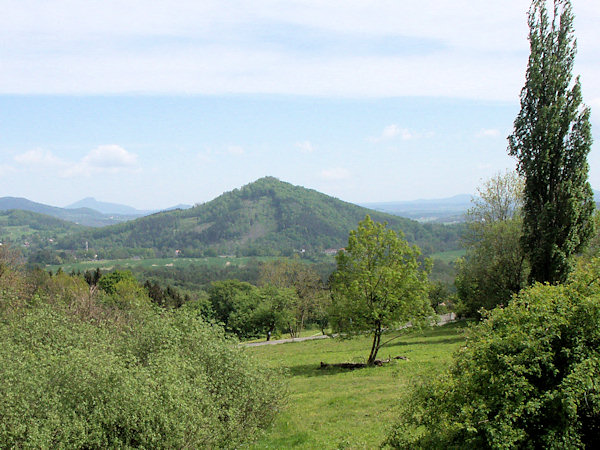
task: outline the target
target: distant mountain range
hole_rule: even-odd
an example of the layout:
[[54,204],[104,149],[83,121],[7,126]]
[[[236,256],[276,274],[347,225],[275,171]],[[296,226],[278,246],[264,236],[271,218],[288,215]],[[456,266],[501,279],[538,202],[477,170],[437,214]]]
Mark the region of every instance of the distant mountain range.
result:
[[65,207],[67,209],[89,208],[104,214],[107,215],[117,215],[124,216],[139,217],[155,213],[161,211],[167,211],[177,209],[187,209],[192,207],[191,205],[181,204],[168,208],[160,210],[139,210],[130,206],[119,204],[99,201],[92,197],[87,197],[72,204]]
[[68,209],[51,206],[31,201],[25,198],[9,197],[2,197],[0,200],[0,211],[17,210],[22,210],[46,215],[67,221],[88,226],[99,227],[113,224],[128,219],[124,218],[112,218],[90,208],[82,208]]
[[409,201],[386,202],[372,203],[365,203],[361,205],[368,208],[400,216],[410,218],[422,222],[441,222],[446,223],[463,222],[465,212],[471,207],[473,196],[464,194],[448,198],[438,199],[425,199]]
[[[465,222],[465,213],[472,205],[472,200],[476,197],[466,194],[462,194],[451,197],[439,199],[424,199],[408,201],[385,202],[371,203],[363,203],[361,206],[383,212],[413,219],[422,222],[453,223]],[[600,191],[593,190],[594,198],[597,204],[600,202]]]
[[[129,206],[111,203],[99,202],[92,198],[86,198],[64,208],[46,205],[41,203],[34,202],[24,198],[14,197],[2,197],[0,200],[0,211],[17,210],[23,210],[47,215],[71,222],[87,226],[96,227],[101,227],[123,222],[154,213],[157,211],[148,211],[138,210]],[[190,205],[178,205],[165,210],[190,208]]]

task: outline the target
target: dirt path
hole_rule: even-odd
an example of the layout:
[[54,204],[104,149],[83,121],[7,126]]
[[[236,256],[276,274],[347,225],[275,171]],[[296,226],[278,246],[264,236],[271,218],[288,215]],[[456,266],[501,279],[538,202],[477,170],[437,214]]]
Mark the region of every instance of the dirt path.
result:
[[[331,336],[325,335],[314,335],[305,337],[293,338],[279,339],[267,341],[246,343],[241,343],[240,346],[251,347],[269,345],[273,345],[294,342],[300,342],[304,341],[322,339],[326,339]],[[449,314],[440,315],[437,324],[435,324],[439,326],[456,320],[456,315],[453,313],[447,313]],[[410,323],[401,328],[411,327]]]
[[309,340],[324,339],[330,338],[328,335],[316,335],[314,336],[310,336],[294,338],[279,339],[267,341],[246,343],[242,343],[239,345],[250,347],[268,345],[273,345],[292,342],[300,342]]

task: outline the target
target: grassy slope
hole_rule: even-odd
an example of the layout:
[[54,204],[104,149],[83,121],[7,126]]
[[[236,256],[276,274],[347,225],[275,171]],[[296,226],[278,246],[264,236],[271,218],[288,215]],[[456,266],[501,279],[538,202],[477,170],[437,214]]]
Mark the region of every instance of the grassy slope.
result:
[[318,368],[321,361],[332,363],[358,360],[367,356],[370,340],[366,337],[347,341],[334,339],[249,348],[248,351],[264,362],[266,366],[287,368],[289,372],[290,400],[288,408],[281,414],[267,435],[253,447],[257,449],[300,448],[377,448],[384,439],[389,427],[396,419],[401,404],[409,386],[438,373],[449,363],[452,354],[464,341],[465,323],[457,323],[420,332],[409,332],[390,346],[381,351],[380,357],[403,355],[408,357],[409,361],[398,361],[386,366],[352,371]]

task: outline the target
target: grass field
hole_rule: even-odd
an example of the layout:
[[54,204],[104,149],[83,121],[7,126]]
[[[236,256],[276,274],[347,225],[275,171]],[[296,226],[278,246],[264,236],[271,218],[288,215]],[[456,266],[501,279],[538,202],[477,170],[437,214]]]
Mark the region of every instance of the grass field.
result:
[[168,258],[136,259],[136,258],[112,260],[102,260],[86,261],[53,266],[47,264],[46,269],[56,271],[60,266],[64,272],[92,270],[98,267],[103,270],[111,270],[115,268],[119,268],[123,269],[139,267],[148,268],[171,267],[188,267],[191,265],[205,265],[211,267],[225,267],[231,265],[238,266],[243,266],[253,261],[270,261],[278,258],[274,257],[207,257],[205,258]]
[[454,351],[464,342],[465,322],[459,322],[419,332],[410,331],[380,351],[379,357],[398,356],[408,356],[408,361],[399,360],[383,366],[350,371],[339,369],[320,369],[320,362],[333,363],[366,360],[371,340],[367,336],[351,340],[330,339],[248,348],[266,367],[284,367],[288,371],[289,393],[289,404],[263,438],[251,448],[260,449],[303,448],[307,449],[366,448],[377,448],[385,438],[389,427],[395,422],[400,407],[410,386],[441,372],[448,364]]
[[463,248],[459,250],[453,250],[444,252],[440,252],[429,255],[433,259],[438,259],[448,263],[454,262],[457,259],[464,256],[466,252]]

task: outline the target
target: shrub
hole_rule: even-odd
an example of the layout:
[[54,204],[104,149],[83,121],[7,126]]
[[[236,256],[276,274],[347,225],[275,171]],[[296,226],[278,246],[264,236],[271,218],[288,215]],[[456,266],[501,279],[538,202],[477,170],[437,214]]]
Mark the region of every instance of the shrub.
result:
[[[185,308],[170,312],[158,312],[151,308],[143,308],[134,315],[127,315],[127,323],[89,320],[72,312],[70,306],[63,303],[70,297],[61,291],[61,303],[45,298],[18,308],[0,309],[0,330],[0,442],[4,448],[231,448],[252,440],[273,418],[283,401],[283,387],[276,374],[261,368],[220,327],[204,322],[196,310]],[[6,301],[2,293],[0,304]]]
[[566,286],[536,285],[523,291],[505,308],[497,308],[488,314],[484,322],[473,328],[465,346],[458,352],[450,372],[439,379],[422,385],[414,391],[387,442],[390,446],[404,448],[572,448],[591,447],[600,440],[600,289],[599,284],[600,265],[597,260],[592,266],[579,271]]

